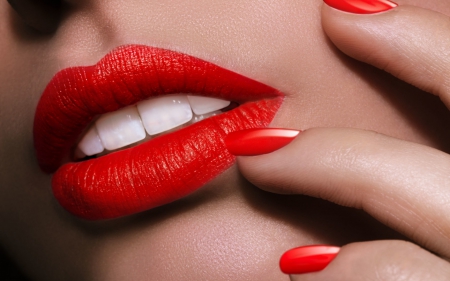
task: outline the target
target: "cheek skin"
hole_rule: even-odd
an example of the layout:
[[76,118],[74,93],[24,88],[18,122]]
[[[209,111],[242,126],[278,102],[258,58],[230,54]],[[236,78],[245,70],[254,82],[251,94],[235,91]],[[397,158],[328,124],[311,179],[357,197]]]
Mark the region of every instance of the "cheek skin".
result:
[[[10,226],[0,230],[0,241],[28,274],[42,280],[65,280],[70,275],[75,280],[125,280],[148,280],[151,276],[157,280],[201,279],[222,280],[286,280],[278,270],[278,258],[284,250],[304,244],[319,243],[341,244],[356,240],[399,237],[363,215],[319,201],[274,196],[250,186],[233,167],[190,197],[179,203],[129,218],[96,224],[77,221],[59,208],[50,191],[50,177],[39,172],[32,146],[32,127],[35,106],[44,87],[56,71],[69,66],[93,64],[114,47],[124,44],[143,44],[185,52],[233,70],[281,90],[287,98],[271,126],[303,129],[319,126],[357,127],[367,129],[449,150],[450,136],[445,125],[450,121],[447,111],[437,100],[374,69],[347,58],[334,49],[322,31],[319,18],[321,1],[210,1],[103,1],[73,1],[74,9],[52,37],[37,37],[19,28],[5,1],[0,2],[0,16],[7,24],[0,24],[0,60],[2,64],[0,71],[0,158],[0,177],[0,223]],[[402,1],[397,2],[424,5],[450,14],[448,1]]]

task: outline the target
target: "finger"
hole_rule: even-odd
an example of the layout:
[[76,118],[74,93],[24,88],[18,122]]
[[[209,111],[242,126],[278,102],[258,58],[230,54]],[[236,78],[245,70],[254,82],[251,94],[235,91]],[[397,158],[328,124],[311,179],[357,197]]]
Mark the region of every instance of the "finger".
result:
[[[425,247],[445,256],[450,257],[450,215],[450,176],[450,156],[430,147],[399,140],[372,132],[353,129],[330,129],[323,128],[307,130],[301,133],[287,146],[269,154],[250,157],[238,157],[238,168],[248,180],[260,188],[277,193],[304,194],[328,200],[346,206],[361,208],[385,224],[413,239]],[[256,146],[247,141],[241,144],[255,150]],[[264,145],[264,140],[256,139],[257,144]]]
[[[414,244],[403,241],[374,241],[370,242],[355,243],[342,247],[338,254],[325,269],[317,272],[297,275],[291,275],[291,280],[296,281],[370,281],[376,280],[391,281],[405,280],[412,281],[434,280],[432,281],[448,280],[450,273],[450,267],[448,263]],[[299,269],[303,268],[305,264],[299,264]],[[309,261],[314,262],[314,258]],[[321,260],[317,259],[316,262]]]
[[[373,65],[390,73],[399,78],[424,90],[439,96],[446,105],[450,108],[450,18],[440,13],[412,6],[401,5],[384,12],[367,15],[344,12],[323,4],[322,13],[322,22],[323,28],[333,43],[346,54],[356,59]],[[335,7],[337,3],[347,2],[348,1],[324,0]],[[380,2],[376,0],[371,1],[351,1],[354,2]]]

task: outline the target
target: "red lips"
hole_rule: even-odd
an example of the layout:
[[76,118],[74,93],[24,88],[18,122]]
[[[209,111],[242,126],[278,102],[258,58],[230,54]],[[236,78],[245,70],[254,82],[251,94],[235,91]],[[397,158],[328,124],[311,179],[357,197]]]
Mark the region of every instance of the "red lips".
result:
[[[90,220],[114,218],[146,210],[181,198],[193,192],[232,165],[234,158],[225,148],[224,139],[227,133],[244,129],[265,127],[272,120],[282,101],[282,93],[270,87],[197,58],[163,49],[134,45],[120,47],[107,55],[94,66],[69,68],[58,72],[45,89],[37,108],[34,126],[34,142],[39,164],[44,171],[50,173],[55,172],[52,182],[53,193],[63,207],[77,216]],[[155,138],[143,144],[87,161],[68,163],[60,167],[64,159],[68,158],[79,136],[96,116],[128,106],[152,97],[176,93],[188,93],[225,99],[238,102],[242,105],[228,112],[207,119],[175,132]]]

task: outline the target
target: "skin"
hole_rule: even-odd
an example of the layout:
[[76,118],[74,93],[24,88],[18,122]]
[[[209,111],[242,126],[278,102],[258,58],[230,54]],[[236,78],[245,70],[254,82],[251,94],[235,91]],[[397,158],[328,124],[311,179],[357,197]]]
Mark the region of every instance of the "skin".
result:
[[[410,163],[430,153],[425,147],[432,147],[445,152],[450,152],[449,112],[439,99],[391,76],[376,68],[357,61],[338,50],[323,31],[322,23],[324,15],[342,26],[353,19],[326,13],[320,1],[173,1],[169,3],[142,1],[84,1],[68,4],[55,33],[43,34],[28,27],[4,0],[0,5],[0,33],[2,37],[0,44],[0,130],[0,222],[3,226],[0,231],[0,243],[28,276],[35,280],[289,280],[278,268],[278,258],[287,249],[302,245],[324,243],[342,246],[351,242],[384,239],[411,239],[436,252],[447,241],[443,239],[432,244],[427,242],[434,239],[431,233],[419,233],[419,238],[406,226],[397,226],[385,215],[364,209],[386,226],[360,210],[338,206],[327,201],[303,196],[278,195],[258,189],[251,182],[275,193],[286,193],[286,181],[290,193],[307,194],[357,208],[362,207],[352,201],[342,201],[346,188],[326,189],[317,183],[318,190],[310,189],[304,178],[297,182],[288,175],[301,174],[293,155],[311,159],[310,166],[335,143],[347,145],[373,144],[374,148],[384,147],[388,151],[379,158],[399,149],[406,155],[418,155]],[[68,66],[93,64],[116,46],[130,43],[143,44],[180,51],[212,62],[277,88],[286,94],[286,99],[271,126],[301,129],[320,127],[349,128],[370,130],[386,135],[388,139],[339,129],[316,129],[304,134],[323,147],[308,153],[308,146],[297,140],[283,151],[291,152],[274,162],[262,158],[240,159],[240,167],[231,168],[191,196],[173,204],[126,218],[104,222],[85,222],[72,217],[59,207],[50,190],[50,176],[42,173],[37,166],[33,151],[32,128],[34,109],[44,87],[57,71]],[[450,15],[450,7],[447,0],[419,1],[410,0],[397,3],[415,5]],[[345,46],[346,39],[355,37],[336,36],[341,30],[326,30],[334,43],[346,53],[361,60],[368,57]],[[362,185],[371,187],[369,177],[373,171],[360,170]],[[436,256],[414,246],[412,251],[424,251],[424,259],[435,265]],[[341,260],[334,268],[341,270],[350,264],[344,251]],[[317,172],[310,182],[333,171],[331,165]],[[292,169],[290,174],[264,163],[276,163]],[[389,187],[398,192],[395,198],[402,198],[409,189],[397,190],[398,185],[393,184]],[[278,175],[271,184],[261,171]],[[391,137],[421,145],[405,146],[403,142],[391,142]],[[382,68],[389,60],[366,61]],[[332,186],[346,186],[331,176]],[[416,174],[431,174],[419,165]],[[391,175],[402,175],[410,166],[406,166]],[[431,197],[427,203],[432,207],[440,198]],[[343,163],[337,162],[338,171],[345,172]],[[362,159],[373,159],[373,149]],[[396,38],[383,37],[380,42],[390,42]],[[417,267],[412,263],[405,268],[411,272]],[[449,228],[447,222],[441,221],[437,226]],[[449,250],[445,249],[439,254],[448,257]],[[369,266],[365,271],[369,277],[373,272]],[[425,59],[417,65],[431,65]],[[434,157],[422,163],[435,163]],[[432,92],[433,87],[421,87]],[[364,247],[363,253],[372,253]],[[372,259],[363,264],[373,264]],[[383,244],[388,249],[397,249]]]

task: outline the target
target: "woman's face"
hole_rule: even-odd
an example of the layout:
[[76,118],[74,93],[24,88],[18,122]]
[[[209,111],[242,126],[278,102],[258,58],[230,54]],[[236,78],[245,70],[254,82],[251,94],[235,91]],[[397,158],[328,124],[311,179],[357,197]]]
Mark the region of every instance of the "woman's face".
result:
[[[153,46],[188,54],[231,70],[275,88],[285,94],[284,101],[270,126],[303,129],[314,127],[350,127],[366,129],[450,151],[450,134],[445,125],[450,120],[450,116],[437,99],[401,82],[378,70],[348,58],[333,47],[321,29],[320,16],[321,0],[298,1],[205,1],[95,1],[83,0],[67,4],[59,26],[54,33],[45,35],[28,28],[5,0],[0,3],[0,63],[0,172],[0,242],[29,276],[42,280],[288,280],[278,269],[278,258],[285,250],[299,245],[321,243],[340,244],[361,240],[399,237],[394,233],[361,212],[348,209],[310,198],[269,194],[258,189],[245,180],[234,166],[222,173],[192,195],[168,205],[125,218],[99,222],[84,221],[72,216],[60,207],[51,192],[51,176],[40,171],[35,157],[32,132],[35,109],[43,91],[55,73],[67,67],[93,65],[116,47],[129,44]],[[450,6],[446,0],[421,1],[403,0],[398,4],[414,4],[450,14]]]

